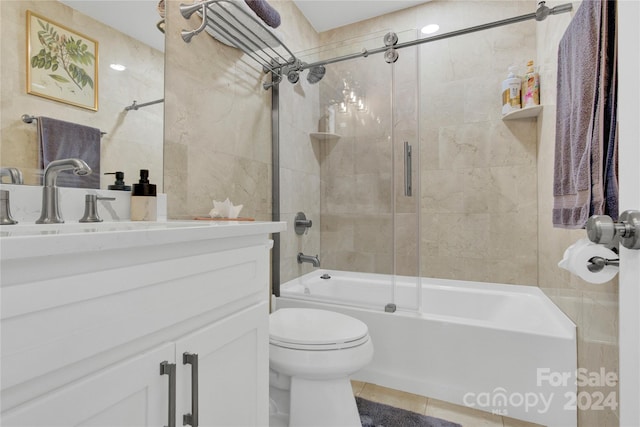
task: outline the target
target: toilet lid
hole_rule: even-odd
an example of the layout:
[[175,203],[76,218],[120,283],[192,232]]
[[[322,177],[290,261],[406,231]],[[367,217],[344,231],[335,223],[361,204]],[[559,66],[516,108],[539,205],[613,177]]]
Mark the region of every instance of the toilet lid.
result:
[[314,309],[284,308],[276,311],[270,315],[270,343],[276,345],[288,348],[310,350],[328,350],[354,347],[362,344],[369,339],[367,324],[355,318],[331,311]]

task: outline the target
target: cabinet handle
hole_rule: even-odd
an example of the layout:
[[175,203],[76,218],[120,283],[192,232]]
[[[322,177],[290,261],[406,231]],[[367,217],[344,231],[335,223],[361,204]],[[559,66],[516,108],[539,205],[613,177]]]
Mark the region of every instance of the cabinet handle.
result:
[[183,355],[183,364],[192,364],[191,387],[191,393],[192,397],[191,408],[191,413],[185,414],[183,416],[183,425],[190,425],[193,427],[198,427],[198,354],[185,352]]
[[175,427],[176,413],[176,365],[173,363],[169,363],[166,361],[160,362],[160,375],[169,375],[168,400],[168,427]]

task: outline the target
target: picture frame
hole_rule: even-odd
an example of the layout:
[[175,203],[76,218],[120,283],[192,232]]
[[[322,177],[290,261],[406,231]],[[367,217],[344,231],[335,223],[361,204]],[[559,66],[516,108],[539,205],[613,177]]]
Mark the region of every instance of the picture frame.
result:
[[98,111],[98,41],[31,11],[27,9],[27,44],[26,71],[27,93],[60,102],[95,111]]

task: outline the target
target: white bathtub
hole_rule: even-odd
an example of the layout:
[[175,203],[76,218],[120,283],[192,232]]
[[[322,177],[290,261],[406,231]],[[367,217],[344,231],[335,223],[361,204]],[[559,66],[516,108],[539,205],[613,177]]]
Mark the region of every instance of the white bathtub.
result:
[[[356,317],[367,323],[375,350],[374,361],[353,378],[495,413],[550,426],[574,426],[578,423],[575,405],[577,357],[575,325],[536,287],[422,278],[397,277],[392,289],[392,276],[324,270],[316,270],[311,273],[281,285],[281,295],[276,302],[276,308],[293,307],[312,307],[329,309]],[[399,307],[416,306],[416,281],[421,281],[422,311],[399,309],[394,313],[383,312],[386,303],[395,302]],[[330,279],[319,278],[325,273],[331,275]],[[349,305],[358,304],[360,308]]]

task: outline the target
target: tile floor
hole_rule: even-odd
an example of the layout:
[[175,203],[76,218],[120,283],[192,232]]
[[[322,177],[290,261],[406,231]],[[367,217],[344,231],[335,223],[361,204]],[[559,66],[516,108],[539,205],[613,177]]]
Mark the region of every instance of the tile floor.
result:
[[356,381],[352,381],[354,395],[372,401],[443,419],[460,424],[464,427],[541,427],[538,425],[473,409],[406,392],[383,387],[375,384]]

